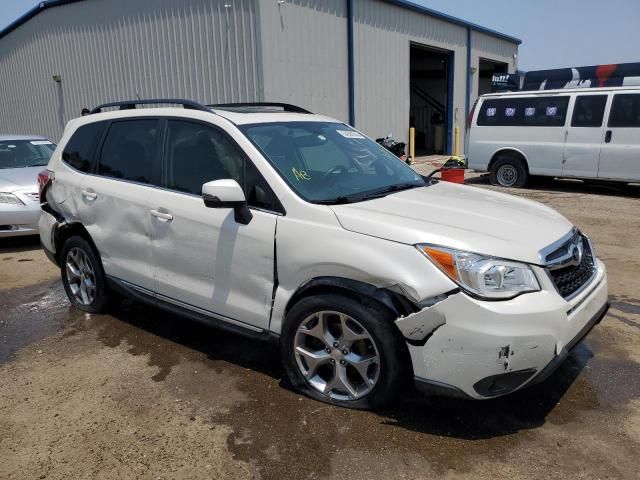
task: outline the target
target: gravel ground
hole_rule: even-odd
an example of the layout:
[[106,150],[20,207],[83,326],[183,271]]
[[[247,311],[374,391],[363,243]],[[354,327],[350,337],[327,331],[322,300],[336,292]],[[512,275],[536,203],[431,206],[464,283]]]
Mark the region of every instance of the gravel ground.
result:
[[[70,308],[58,279],[60,274],[39,249],[37,239],[0,240],[0,479],[204,478],[321,479],[329,478],[372,479],[423,479],[618,478],[637,479],[640,468],[640,291],[639,188],[585,187],[581,182],[555,181],[508,193],[534,199],[558,209],[593,238],[598,253],[608,266],[612,308],[607,316],[549,380],[533,388],[500,399],[478,402],[407,396],[383,412],[359,412],[330,407],[293,393],[283,380],[277,352],[270,347],[207,328],[151,308],[127,302],[116,307],[111,315],[87,315]],[[467,182],[488,189],[485,177],[470,175]],[[415,168],[427,172],[433,167],[424,163]]]

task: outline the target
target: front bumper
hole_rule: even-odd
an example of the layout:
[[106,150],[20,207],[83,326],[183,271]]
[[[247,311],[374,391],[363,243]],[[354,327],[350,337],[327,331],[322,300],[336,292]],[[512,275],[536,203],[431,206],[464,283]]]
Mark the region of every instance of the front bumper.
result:
[[0,238],[38,234],[38,223],[40,215],[40,204],[36,202],[31,202],[26,205],[14,205],[0,204]]
[[417,385],[421,390],[477,399],[491,398],[509,393],[542,380],[550,375],[562,362],[573,348],[606,313],[608,295],[605,265],[598,261],[596,275],[585,290],[570,301],[566,301],[555,292],[549,290],[523,295],[508,301],[493,302],[476,300],[463,293],[456,293],[428,308],[409,316],[398,319],[396,323],[407,339]]

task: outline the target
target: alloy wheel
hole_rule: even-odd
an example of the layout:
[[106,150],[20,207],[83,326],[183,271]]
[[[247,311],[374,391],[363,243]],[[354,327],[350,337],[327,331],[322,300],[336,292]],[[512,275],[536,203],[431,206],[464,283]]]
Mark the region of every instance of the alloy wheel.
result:
[[333,399],[346,401],[359,399],[367,395],[375,386],[378,380],[380,371],[380,357],[373,338],[361,324],[348,315],[333,311],[320,311],[309,316],[303,320],[297,330],[294,341],[294,352],[298,368],[311,386],[320,393]]
[[65,265],[67,280],[69,287],[74,298],[79,304],[86,306],[92,305],[96,297],[96,280],[93,266],[88,256],[79,248],[75,247],[70,249],[67,255]]

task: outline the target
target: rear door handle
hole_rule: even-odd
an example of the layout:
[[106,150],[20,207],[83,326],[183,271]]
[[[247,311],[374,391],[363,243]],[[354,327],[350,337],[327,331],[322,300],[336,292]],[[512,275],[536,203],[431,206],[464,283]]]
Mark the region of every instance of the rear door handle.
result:
[[91,190],[85,190],[87,189],[81,191],[82,196],[89,200],[95,200],[97,197],[97,193]]
[[150,214],[155,217],[163,221],[169,222],[173,220],[173,215],[169,213],[162,212],[157,210],[150,210]]
[[612,132],[611,130],[607,130],[605,136],[605,143],[610,143],[612,138]]

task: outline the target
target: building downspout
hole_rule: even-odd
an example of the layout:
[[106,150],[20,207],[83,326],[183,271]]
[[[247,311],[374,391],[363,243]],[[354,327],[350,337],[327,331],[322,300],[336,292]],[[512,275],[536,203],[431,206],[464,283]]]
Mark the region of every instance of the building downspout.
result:
[[467,66],[466,89],[466,113],[465,120],[469,116],[471,104],[471,95],[472,73],[472,54],[471,41],[472,37],[471,28],[467,26]]
[[353,6],[353,0],[347,0],[347,33],[348,37],[347,41],[348,57],[348,90],[349,112],[349,124],[354,127],[356,122],[355,115],[355,90],[354,45],[354,29]]

